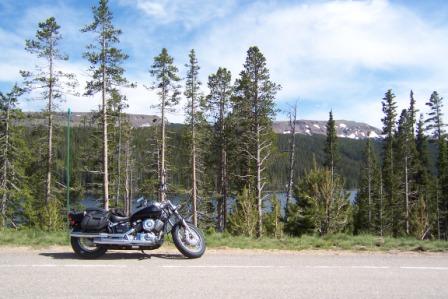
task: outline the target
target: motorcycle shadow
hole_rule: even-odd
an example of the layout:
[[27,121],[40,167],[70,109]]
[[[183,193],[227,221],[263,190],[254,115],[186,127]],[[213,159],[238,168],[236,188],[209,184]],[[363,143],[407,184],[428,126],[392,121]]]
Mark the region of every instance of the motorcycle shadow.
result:
[[[122,260],[127,259],[140,260],[144,260],[154,258],[166,259],[177,260],[183,260],[187,258],[180,254],[169,254],[157,253],[153,254],[147,253],[140,253],[132,252],[134,253],[116,252],[109,252],[104,255],[95,259],[96,260],[117,260],[121,259]],[[39,255],[55,259],[59,259],[63,260],[68,259],[72,259],[83,260],[75,254],[70,252],[43,252],[38,254]]]

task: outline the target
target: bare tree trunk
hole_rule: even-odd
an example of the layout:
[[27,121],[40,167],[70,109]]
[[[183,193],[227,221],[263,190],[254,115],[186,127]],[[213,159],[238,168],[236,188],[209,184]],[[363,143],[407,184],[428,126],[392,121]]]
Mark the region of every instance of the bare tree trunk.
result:
[[118,142],[117,167],[118,176],[116,184],[116,207],[120,206],[119,205],[120,194],[121,184],[121,161],[122,141],[122,132],[121,113],[121,108],[119,108],[118,120],[119,140]]
[[166,127],[165,120],[165,102],[166,92],[165,88],[163,88],[162,93],[161,116],[161,140],[160,157],[159,180],[159,201],[163,203],[166,199],[166,179],[165,158],[165,154],[166,138],[165,133],[166,135],[165,129],[166,131],[165,125]]
[[261,159],[260,134],[260,126],[257,121],[256,128],[256,183],[256,196],[257,200],[258,220],[257,233],[258,237],[262,237],[262,196],[261,169],[262,166]]
[[[193,223],[196,227],[197,225],[197,189],[196,166],[196,142],[195,119],[195,112],[194,91],[192,92],[191,107],[191,123],[192,145],[192,197],[193,219]],[[194,86],[194,81],[192,85]]]
[[130,195],[129,180],[130,162],[130,146],[129,135],[127,141],[126,139],[125,156],[126,156],[125,161],[125,214],[129,216],[130,214],[130,200],[131,202]]
[[46,190],[45,201],[47,206],[51,198],[52,163],[52,154],[53,156],[52,150],[53,128],[52,110],[53,90],[53,48],[52,44],[50,45],[49,74],[50,77],[49,80],[48,107],[48,133],[47,166]]
[[286,198],[285,220],[287,220],[288,216],[289,207],[292,196],[292,192],[294,177],[294,173],[295,151],[295,140],[296,136],[295,135],[296,131],[295,127],[297,115],[297,102],[296,102],[293,109],[290,113],[290,118],[289,125],[290,129],[289,150],[289,173],[287,189]]
[[108,131],[107,124],[108,126],[107,118],[106,95],[106,72],[105,59],[106,41],[103,36],[102,45],[102,53],[103,51],[102,60],[102,105],[103,127],[103,183],[104,203],[104,207],[107,211],[109,208],[109,186],[108,163]]
[[408,158],[406,154],[405,161],[405,199],[406,209],[405,213],[406,221],[406,234],[408,234],[408,236],[410,232],[409,215],[409,191],[408,172]]
[[9,106],[8,106],[6,115],[5,126],[5,142],[3,150],[3,165],[2,169],[3,175],[1,185],[3,192],[1,205],[2,227],[6,227],[6,213],[8,197],[7,194],[8,167],[9,161],[8,157],[9,151],[9,125],[10,113]]
[[372,168],[371,153],[370,151],[371,149],[369,145],[368,150],[368,166],[367,164],[368,170],[368,228],[370,233],[372,226],[372,196],[371,192],[372,174],[371,175]]
[[439,198],[439,185],[437,180],[436,189],[436,208],[437,220],[437,224],[438,238],[440,241],[441,237],[441,232],[440,219],[440,215]]
[[382,173],[380,173],[380,235],[383,236],[383,184]]
[[219,139],[221,150],[220,156],[219,185],[219,192],[221,197],[218,202],[218,228],[220,231],[224,231],[226,226],[227,218],[227,204],[228,188],[227,165],[227,139],[225,136],[225,129],[226,131],[225,122],[225,97],[226,91],[224,90],[222,94],[220,99],[219,116],[219,131],[220,141]]

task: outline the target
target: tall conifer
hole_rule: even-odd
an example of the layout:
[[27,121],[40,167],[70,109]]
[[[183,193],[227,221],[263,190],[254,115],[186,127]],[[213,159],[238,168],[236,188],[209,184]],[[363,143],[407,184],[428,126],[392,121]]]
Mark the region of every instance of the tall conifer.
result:
[[115,46],[119,41],[119,36],[123,33],[112,24],[113,15],[110,9],[108,0],[99,0],[99,5],[92,8],[93,18],[93,22],[82,29],[81,32],[92,32],[95,36],[94,43],[88,45],[84,56],[91,64],[89,70],[91,78],[87,83],[85,95],[101,94],[101,98],[102,136],[102,145],[103,149],[102,154],[103,191],[104,205],[105,209],[109,209],[109,157],[108,124],[107,101],[111,96],[111,92],[118,86],[122,86],[128,83],[124,75],[124,70],[121,64],[129,57],[124,52]]

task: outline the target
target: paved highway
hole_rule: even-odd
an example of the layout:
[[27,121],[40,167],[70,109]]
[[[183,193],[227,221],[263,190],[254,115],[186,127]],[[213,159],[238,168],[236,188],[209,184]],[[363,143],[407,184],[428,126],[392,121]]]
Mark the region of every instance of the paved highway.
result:
[[0,248],[0,298],[63,298],[138,298],[330,298],[448,298],[448,254],[386,253],[363,253],[329,252],[322,251],[301,253],[234,250],[208,250],[202,259],[192,260],[183,259],[174,249],[164,249],[144,255],[138,252],[109,252],[100,260],[81,260],[76,258],[69,247],[35,250],[20,248]]

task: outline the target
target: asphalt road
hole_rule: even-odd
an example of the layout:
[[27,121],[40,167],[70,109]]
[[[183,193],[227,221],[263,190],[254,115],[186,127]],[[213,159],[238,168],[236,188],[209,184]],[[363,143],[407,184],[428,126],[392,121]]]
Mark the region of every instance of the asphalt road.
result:
[[209,250],[202,258],[195,260],[184,259],[173,249],[160,250],[146,255],[136,252],[109,252],[100,260],[80,260],[73,255],[68,246],[50,249],[32,250],[20,248],[0,248],[0,298],[49,298],[123,298],[314,298],[448,298],[448,254],[387,253],[305,252],[300,253],[233,250]]

